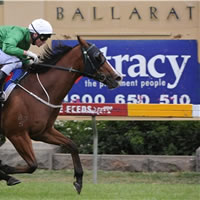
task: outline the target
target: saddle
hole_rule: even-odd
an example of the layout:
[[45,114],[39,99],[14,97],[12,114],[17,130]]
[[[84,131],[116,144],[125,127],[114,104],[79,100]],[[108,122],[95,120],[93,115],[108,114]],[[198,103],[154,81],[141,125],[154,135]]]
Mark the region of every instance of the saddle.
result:
[[6,101],[13,90],[15,88],[17,84],[18,83],[25,77],[28,72],[26,71],[22,68],[18,68],[18,69],[13,70],[10,74],[6,79],[4,86],[4,90],[5,100]]

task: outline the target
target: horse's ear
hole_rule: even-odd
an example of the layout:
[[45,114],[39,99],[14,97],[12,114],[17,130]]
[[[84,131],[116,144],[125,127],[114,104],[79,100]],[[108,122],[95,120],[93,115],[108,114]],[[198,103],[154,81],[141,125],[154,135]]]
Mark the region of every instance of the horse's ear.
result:
[[79,36],[77,36],[77,40],[78,38],[79,43],[82,47],[86,47],[87,48],[89,46],[85,40],[84,40]]
[[81,40],[81,39],[79,35],[77,35],[77,38],[80,44]]

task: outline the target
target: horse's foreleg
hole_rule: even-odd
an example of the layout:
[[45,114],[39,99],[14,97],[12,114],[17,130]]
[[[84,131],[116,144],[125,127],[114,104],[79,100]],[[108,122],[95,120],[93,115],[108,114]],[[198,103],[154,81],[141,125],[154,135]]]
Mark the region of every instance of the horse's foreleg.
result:
[[53,128],[52,128],[41,135],[33,138],[32,139],[40,141],[51,144],[58,145],[63,145],[70,151],[72,158],[74,166],[74,177],[76,178],[76,182],[74,182],[74,185],[78,193],[80,194],[82,187],[82,183],[83,171],[79,155],[78,149],[74,143],[72,143],[74,142],[60,133],[60,132]]
[[2,166],[1,170],[8,174],[25,173],[33,173],[37,168],[37,163],[33,150],[32,146],[32,142],[28,134],[21,135],[17,135],[17,134],[9,138],[8,136],[8,138],[14,146],[17,151],[21,157],[25,160],[28,165],[24,167],[11,167],[6,165]]

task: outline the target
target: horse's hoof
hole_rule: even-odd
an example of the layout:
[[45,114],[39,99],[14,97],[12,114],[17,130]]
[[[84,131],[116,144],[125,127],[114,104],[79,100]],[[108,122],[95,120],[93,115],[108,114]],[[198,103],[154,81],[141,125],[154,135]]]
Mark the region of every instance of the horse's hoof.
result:
[[73,183],[73,184],[78,194],[82,193],[81,192],[82,186],[83,185],[76,182]]
[[8,181],[7,180],[7,185],[10,186],[11,186],[21,183],[21,181],[13,177],[10,177]]

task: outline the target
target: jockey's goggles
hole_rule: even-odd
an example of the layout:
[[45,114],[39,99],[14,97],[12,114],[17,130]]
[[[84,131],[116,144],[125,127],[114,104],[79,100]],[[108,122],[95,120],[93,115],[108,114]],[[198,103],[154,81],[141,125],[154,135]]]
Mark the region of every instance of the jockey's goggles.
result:
[[52,34],[39,34],[39,38],[41,41],[45,41],[52,36],[50,35]]

